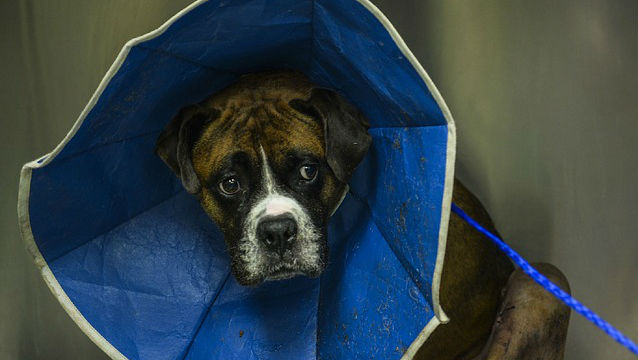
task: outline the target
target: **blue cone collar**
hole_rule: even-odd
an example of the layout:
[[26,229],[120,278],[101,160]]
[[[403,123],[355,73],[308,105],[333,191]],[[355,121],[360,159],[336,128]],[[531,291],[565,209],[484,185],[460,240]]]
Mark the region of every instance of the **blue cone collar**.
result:
[[[20,185],[19,214],[23,237],[49,287],[72,318],[93,341],[114,359],[294,359],[409,358],[445,316],[437,300],[450,205],[455,143],[454,126],[446,106],[432,83],[386,18],[366,0],[213,0],[196,2],[155,31],[127,43],[68,136],[48,155],[24,166]],[[172,173],[152,151],[158,135],[181,107],[198,102],[235,81],[241,74],[281,68],[300,70],[316,83],[340,92],[370,120],[373,145],[351,180],[349,192],[329,222],[330,263],[320,279],[297,278],[263,284],[255,288],[241,287],[232,276],[222,235]]]

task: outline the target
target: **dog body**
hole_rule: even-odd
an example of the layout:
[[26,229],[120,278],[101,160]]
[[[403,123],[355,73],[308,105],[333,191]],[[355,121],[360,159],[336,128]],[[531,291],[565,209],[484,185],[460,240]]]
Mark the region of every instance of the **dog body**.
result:
[[[335,92],[318,87],[301,74],[294,72],[274,72],[244,76],[236,83],[200,103],[183,108],[160,136],[155,151],[182,181],[186,190],[198,197],[203,208],[222,231],[231,257],[233,274],[241,285],[255,285],[265,280],[278,280],[300,275],[318,277],[329,262],[326,234],[328,220],[345,195],[350,176],[367,151],[372,139],[367,133],[368,123],[360,113]],[[562,359],[569,310],[514,270],[513,265],[491,242],[453,214],[450,223],[441,286],[441,302],[451,321],[438,327],[417,353],[416,359]],[[461,183],[455,182],[454,202],[489,229],[492,223],[482,206]],[[558,269],[542,266],[546,274],[565,288],[568,284]]]
[[[460,360],[563,360],[570,309],[529,278],[522,270],[514,268],[513,264],[495,244],[453,212],[450,217],[445,257],[440,290],[440,300],[443,308],[450,319],[448,323],[439,325],[416,354],[415,359]],[[489,231],[498,234],[487,212],[481,203],[463,184],[455,180],[453,192],[453,202]],[[551,264],[538,263],[533,266],[564,290],[569,292],[569,285],[563,274]]]

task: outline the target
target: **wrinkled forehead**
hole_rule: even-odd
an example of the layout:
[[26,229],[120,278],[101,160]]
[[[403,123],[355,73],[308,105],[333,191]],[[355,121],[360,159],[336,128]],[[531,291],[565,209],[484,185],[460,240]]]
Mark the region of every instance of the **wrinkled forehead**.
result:
[[235,161],[242,160],[261,165],[263,163],[262,148],[270,166],[282,166],[288,158],[295,155],[310,156],[320,159],[324,157],[325,150],[323,128],[318,120],[294,110],[285,103],[279,101],[275,101],[242,108],[223,109],[219,117],[211,122],[204,130],[199,139],[194,146],[192,157],[195,170],[199,175],[207,177],[218,172],[231,165]]

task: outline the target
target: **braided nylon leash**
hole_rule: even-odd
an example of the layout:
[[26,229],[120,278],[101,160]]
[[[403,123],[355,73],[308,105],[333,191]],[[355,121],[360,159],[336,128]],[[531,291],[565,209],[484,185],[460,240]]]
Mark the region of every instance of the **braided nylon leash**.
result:
[[527,274],[536,282],[560,300],[593,323],[616,341],[628,349],[633,353],[638,355],[638,347],[634,342],[577,300],[561,289],[535,269],[524,259],[510,247],[499,238],[484,228],[453,203],[452,206],[452,211],[462,218],[469,224],[488,237],[509,257]]

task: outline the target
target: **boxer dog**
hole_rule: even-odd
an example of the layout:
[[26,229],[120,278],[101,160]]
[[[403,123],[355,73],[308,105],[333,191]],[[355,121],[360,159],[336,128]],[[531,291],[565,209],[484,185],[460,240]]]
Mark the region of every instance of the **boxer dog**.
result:
[[[223,233],[230,257],[233,275],[241,285],[254,286],[266,280],[279,280],[301,275],[317,278],[325,268],[328,260],[327,223],[347,192],[349,179],[371,144],[367,121],[359,111],[334,91],[316,86],[300,72],[281,71],[246,75],[230,86],[198,104],[183,107],[158,138],[155,152],[181,180],[186,191],[198,197],[202,207]],[[452,359],[562,359],[570,311],[525,276],[488,240],[456,216],[451,215],[441,286],[441,303],[451,321],[436,328],[414,358],[443,360]],[[454,202],[489,229],[492,223],[478,200],[461,184],[456,181],[453,196]],[[569,286],[561,273],[551,265],[539,264],[538,268],[565,289]]]
[[367,131],[367,122],[359,112],[335,92],[317,87],[299,73],[277,72],[245,76],[235,84],[199,104],[183,108],[157,140],[156,152],[182,181],[187,191],[198,196],[202,207],[222,231],[232,262],[232,272],[241,285],[255,285],[265,280],[289,278],[301,274],[315,278],[323,271],[327,263],[326,231],[328,219],[343,198],[352,172],[366,153],[371,141]]

